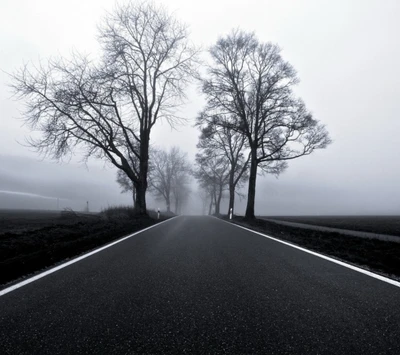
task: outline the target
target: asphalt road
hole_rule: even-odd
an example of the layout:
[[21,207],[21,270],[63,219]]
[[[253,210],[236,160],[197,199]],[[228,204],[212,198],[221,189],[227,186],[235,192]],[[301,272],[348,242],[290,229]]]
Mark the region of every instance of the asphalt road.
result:
[[211,217],[177,217],[32,283],[0,297],[0,354],[133,354],[137,353],[256,354],[400,354],[400,288],[247,231]]

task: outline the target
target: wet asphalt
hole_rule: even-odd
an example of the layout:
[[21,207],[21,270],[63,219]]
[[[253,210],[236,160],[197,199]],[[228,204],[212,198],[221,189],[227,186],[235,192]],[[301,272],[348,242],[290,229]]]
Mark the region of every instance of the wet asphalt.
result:
[[54,273],[0,297],[0,354],[265,354],[400,354],[400,288],[258,235],[211,217],[188,217],[175,218],[148,230]]

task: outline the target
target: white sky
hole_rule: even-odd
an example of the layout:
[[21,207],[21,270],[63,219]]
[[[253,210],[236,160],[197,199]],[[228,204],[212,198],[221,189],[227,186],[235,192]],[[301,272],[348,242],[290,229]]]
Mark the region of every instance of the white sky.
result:
[[[260,40],[278,43],[283,50],[283,55],[297,70],[302,83],[296,89],[316,118],[326,124],[334,142],[328,149],[290,163],[289,169],[278,179],[267,177],[259,178],[256,205],[256,214],[293,214],[400,213],[399,121],[400,103],[400,0],[257,0],[245,1],[205,0],[199,1],[159,0],[181,20],[190,25],[192,42],[206,48],[215,42],[218,36],[228,33],[234,27],[256,32]],[[52,0],[0,0],[0,69],[11,73],[26,62],[36,63],[53,55],[68,55],[74,49],[95,55],[97,50],[96,27],[105,11],[113,8],[114,0],[79,0],[60,1]],[[37,160],[37,156],[18,143],[28,132],[17,119],[23,104],[12,100],[7,84],[8,78],[4,72],[0,72],[0,175],[6,173],[2,160],[14,156],[30,157]],[[194,87],[189,90],[189,102],[182,111],[189,120],[189,124],[172,132],[166,123],[160,124],[152,134],[152,143],[165,147],[177,144],[194,159],[198,134],[191,125],[203,102],[200,94]],[[85,183],[89,183],[93,177],[89,169],[96,169],[96,181],[102,180],[115,194],[115,201],[129,201],[129,196],[122,200],[115,183],[113,171],[100,169],[98,163],[92,162],[87,170],[73,163],[59,171],[69,169],[71,176],[78,173]],[[54,178],[63,180],[53,167]]]

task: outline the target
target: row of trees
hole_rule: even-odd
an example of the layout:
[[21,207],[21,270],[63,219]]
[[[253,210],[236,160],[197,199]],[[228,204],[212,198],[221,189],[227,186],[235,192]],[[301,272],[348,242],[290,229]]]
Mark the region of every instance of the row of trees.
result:
[[27,142],[41,153],[59,160],[78,149],[85,159],[92,157],[104,159],[120,170],[119,179],[126,179],[134,192],[135,208],[139,214],[146,214],[146,192],[149,188],[170,207],[172,196],[177,211],[182,200],[174,190],[185,178],[179,174],[164,180],[155,173],[176,169],[170,158],[160,155],[173,153],[154,152],[161,159],[151,159],[150,140],[151,131],[161,118],[173,125],[179,124],[181,118],[176,115],[176,110],[185,100],[185,88],[193,79],[201,80],[203,93],[206,97],[206,105],[196,120],[201,132],[195,175],[215,206],[217,214],[224,189],[229,189],[229,207],[234,208],[235,191],[248,179],[247,218],[254,218],[256,178],[259,171],[278,174],[286,167],[287,161],[311,153],[316,149],[325,148],[330,142],[327,131],[308,111],[303,102],[294,95],[292,88],[298,81],[295,71],[291,65],[282,59],[279,48],[275,44],[259,42],[254,34],[236,30],[218,40],[209,51],[211,62],[205,65],[207,74],[203,77],[199,76],[199,50],[188,40],[188,29],[165,10],[153,3],[131,1],[116,7],[114,12],[107,15],[98,28],[102,55],[94,60],[76,53],[71,59],[52,59],[35,67],[25,66],[12,75],[12,86],[16,95],[26,100],[27,108],[23,119],[32,130],[42,133]]

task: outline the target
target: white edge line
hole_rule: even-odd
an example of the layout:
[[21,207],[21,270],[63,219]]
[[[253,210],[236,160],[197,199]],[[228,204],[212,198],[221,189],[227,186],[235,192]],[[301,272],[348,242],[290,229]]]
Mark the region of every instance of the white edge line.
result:
[[251,232],[273,240],[280,243],[284,244],[302,251],[313,255],[345,267],[364,274],[374,278],[393,285],[399,287],[400,287],[400,282],[391,279],[369,271],[335,259],[329,257],[318,253],[290,243],[270,236],[260,232],[252,230],[243,226],[214,217],[218,219],[223,222],[227,223],[246,230]]
[[121,242],[136,235],[146,231],[178,217],[180,216],[176,216],[146,228],[126,236],[119,239],[104,246],[87,253],[55,267],[45,271],[32,277],[20,282],[13,285],[0,291],[0,296],[2,296],[26,285],[44,277],[66,267],[99,252]]

